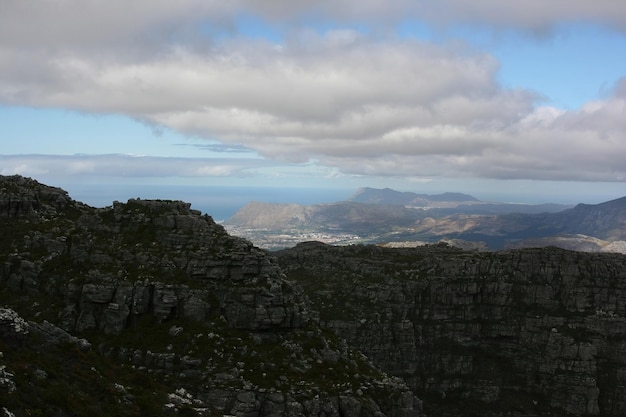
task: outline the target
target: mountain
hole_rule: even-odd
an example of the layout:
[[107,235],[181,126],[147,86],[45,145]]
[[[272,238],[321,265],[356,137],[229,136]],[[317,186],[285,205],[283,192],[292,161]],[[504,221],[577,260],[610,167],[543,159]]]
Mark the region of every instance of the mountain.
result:
[[573,208],[560,213],[560,216],[547,216],[544,222],[544,226],[548,223],[553,223],[558,228],[567,233],[573,233],[575,232],[594,236],[608,240],[626,240],[626,197],[622,197],[614,200],[594,205],[580,204]]
[[615,254],[593,254],[549,248],[480,253],[468,252],[442,244],[414,248],[392,249],[368,245],[334,246],[311,242],[275,253],[289,280],[301,285],[320,315],[320,323],[359,349],[378,366],[392,375],[401,377],[423,402],[424,413],[430,417],[512,417],[620,417],[626,414],[626,256]]
[[554,213],[525,214],[517,213],[496,216],[454,215],[436,219],[428,218],[417,221],[411,233],[420,239],[426,236],[430,238],[458,238],[468,240],[483,240],[489,242],[491,249],[500,249],[514,241],[551,237],[564,234],[573,235],[585,235],[610,242],[626,240],[626,196],[618,199],[594,205],[580,204],[573,208]]
[[250,202],[236,212],[225,224],[242,228],[249,228],[273,230],[284,230],[296,228],[327,230],[340,230],[352,233],[382,233],[400,227],[407,227],[416,220],[433,217],[438,218],[456,214],[538,213],[559,211],[569,207],[555,204],[530,205],[482,202],[469,195],[457,193],[445,193],[437,195],[418,194],[407,192],[400,192],[389,189],[362,188],[353,195],[349,201],[304,206],[299,204],[271,203],[254,201]]
[[266,228],[273,229],[295,227],[304,227],[310,225],[311,221],[311,208],[302,205],[296,204],[268,203],[254,201],[247,204],[236,212],[231,218],[226,221],[227,224],[236,224],[242,227],[251,228]]
[[[97,209],[71,199],[66,191],[17,176],[0,178],[0,416],[230,416],[461,417],[620,417],[626,413],[626,255],[581,253],[552,248],[482,252],[466,251],[441,243],[414,248],[388,248],[371,245],[330,246],[316,241],[271,254],[228,232],[220,225],[182,201],[133,199]],[[603,205],[600,209],[619,212],[620,202]],[[583,207],[573,212],[594,212],[598,207]]]
[[98,210],[71,199],[65,191],[24,177],[0,177],[0,393],[0,416],[59,416],[317,416],[321,415],[388,416],[420,416],[420,403],[403,381],[388,376],[354,349],[320,326],[317,314],[299,288],[286,280],[275,259],[245,240],[230,235],[209,216],[191,209],[189,204],[181,201],[131,199]]
[[461,193],[453,193],[449,192],[431,195],[427,194],[418,194],[410,192],[400,192],[388,188],[380,189],[365,187],[358,190],[349,200],[367,204],[388,204],[401,205],[414,208],[423,208],[429,210],[430,217],[442,217],[455,214],[478,214],[483,215],[517,213],[533,213],[556,212],[572,207],[568,205],[550,203],[540,204],[527,204],[481,201],[470,195]]
[[[601,250],[609,244],[626,240],[626,197],[595,205],[581,204],[571,207],[552,204],[532,205],[481,202],[468,195],[452,193],[428,196],[429,200],[421,200],[425,195],[382,189],[362,188],[352,197],[352,201],[306,206],[291,204],[280,204],[252,202],[240,209],[225,225],[230,231],[245,237],[266,248],[277,249],[292,246],[304,240],[319,240],[337,244],[423,241],[428,242],[453,239],[458,241],[483,242],[493,251],[509,247],[525,247],[534,243],[548,244],[547,239],[541,242],[537,240],[565,235],[584,235],[607,242],[600,245],[588,244],[576,244],[573,240],[553,239],[557,246]],[[610,250],[620,250],[621,246],[617,244]],[[419,209],[415,203],[423,204]],[[390,201],[396,204],[382,204]]]
[[348,200],[362,203],[375,204],[384,204],[414,206],[436,206],[436,203],[443,203],[478,202],[479,200],[470,195],[459,193],[446,193],[434,195],[422,194],[418,194],[411,192],[401,192],[393,190],[389,188],[379,189],[365,187],[360,189]]
[[315,229],[321,231],[346,231],[352,233],[385,233],[396,227],[405,227],[409,226],[418,219],[424,217],[423,211],[407,208],[401,205],[367,204],[355,202],[342,202],[304,206],[296,204],[289,204],[254,202],[250,202],[234,214],[225,224],[236,226],[240,228],[250,228],[274,230],[303,229]]

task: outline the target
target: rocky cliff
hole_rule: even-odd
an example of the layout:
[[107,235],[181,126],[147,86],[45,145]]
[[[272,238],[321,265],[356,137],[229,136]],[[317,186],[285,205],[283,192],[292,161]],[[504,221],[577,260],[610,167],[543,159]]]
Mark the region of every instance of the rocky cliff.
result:
[[222,227],[181,201],[131,200],[98,210],[72,200],[63,190],[18,177],[0,177],[0,416],[155,416],[159,415],[312,416],[420,416],[422,407],[429,417],[476,416],[505,417],[626,416],[626,256],[615,254],[589,254],[550,248],[483,253],[464,251],[443,244],[412,248],[389,248],[359,245],[336,247],[312,242],[270,255],[242,239],[228,235]]
[[523,416],[527,417],[568,416],[626,416],[626,256],[615,254],[587,254],[551,248],[485,253],[464,252],[446,245],[396,249],[367,246],[333,247],[312,241],[278,253],[278,259],[289,278],[301,284],[320,313],[321,326],[331,329],[389,373],[403,378],[424,402],[424,412],[430,417],[475,416]]
[[0,391],[0,413],[7,415],[161,415],[312,416],[420,416],[420,403],[401,379],[386,376],[365,358],[319,326],[317,316],[300,290],[286,279],[274,259],[245,240],[228,235],[211,217],[192,210],[189,204],[177,201],[131,200],[98,210],[72,200],[65,191],[22,177],[0,177],[0,305]]

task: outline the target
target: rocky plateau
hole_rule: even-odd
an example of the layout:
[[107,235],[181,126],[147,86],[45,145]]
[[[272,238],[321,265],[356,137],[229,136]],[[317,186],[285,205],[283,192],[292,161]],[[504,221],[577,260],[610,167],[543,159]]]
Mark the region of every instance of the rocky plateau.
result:
[[277,253],[279,261],[289,278],[302,285],[320,315],[320,326],[334,331],[352,346],[356,346],[379,367],[403,379],[424,403],[424,414],[433,417],[472,416],[602,416],[626,416],[626,256],[619,254],[595,254],[545,248],[489,252],[465,251],[443,244],[411,248],[386,248],[369,245],[335,247],[311,241]]
[[0,414],[20,416],[228,415],[241,416],[384,416],[407,417],[420,415],[421,404],[402,380],[380,371],[364,356],[318,324],[318,317],[299,287],[286,280],[275,259],[243,239],[228,235],[211,217],[190,209],[190,204],[178,201],[133,200],[97,210],[73,200],[64,191],[21,176],[0,177],[0,344]]
[[551,247],[490,252],[463,250],[444,243],[412,247],[384,247],[369,245],[334,246],[310,241],[279,252],[268,252],[228,233],[209,216],[180,201],[136,199],[97,209],[72,200],[66,192],[25,177],[0,177],[0,416],[210,416],[477,417],[614,417],[626,415],[626,255],[576,252]]

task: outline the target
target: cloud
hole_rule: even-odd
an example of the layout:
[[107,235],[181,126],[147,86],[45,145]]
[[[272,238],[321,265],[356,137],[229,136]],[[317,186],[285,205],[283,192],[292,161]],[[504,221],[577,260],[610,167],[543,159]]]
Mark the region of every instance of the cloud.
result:
[[[624,127],[626,123],[624,81],[618,82],[613,95],[571,111],[537,106],[542,97],[536,92],[502,87],[498,82],[499,61],[462,43],[436,44],[334,29],[322,34],[290,27],[281,45],[236,36],[237,13],[248,11],[288,26],[314,12],[318,17],[341,21],[382,21],[420,17],[440,25],[460,22],[538,30],[562,22],[583,20],[625,28],[626,16],[622,2],[600,1],[594,3],[555,1],[511,3],[444,0],[437,2],[326,1],[313,2],[276,0],[264,2],[237,0],[230,2],[184,0],[179,2],[138,0],[105,2],[65,0],[58,2],[4,2],[0,20],[0,101],[6,104],[62,108],[88,112],[122,114],[158,126],[252,150],[274,161],[304,162],[316,160],[343,173],[431,178],[435,176],[622,181],[626,178]],[[39,168],[71,173],[107,172],[116,175],[240,175],[243,164],[207,166],[203,160],[181,161],[104,156],[67,161]],[[10,162],[25,167],[32,160]]]
[[613,91],[614,96],[618,98],[620,98],[626,100],[626,76],[618,80],[615,84]]
[[232,0],[228,1],[210,0],[114,0],[103,2],[92,0],[69,0],[32,2],[3,0],[0,18],[0,47],[36,48],[52,53],[70,49],[80,49],[86,54],[96,50],[100,56],[112,50],[147,56],[161,53],[165,44],[200,44],[202,39],[221,34],[237,34],[237,18],[243,13],[256,15],[285,30],[301,27],[317,20],[339,23],[363,22],[372,27],[389,26],[400,21],[415,20],[428,24],[445,25],[458,23],[482,25],[489,27],[512,27],[524,30],[545,30],[560,24],[584,22],[626,30],[626,3],[614,0],[581,1],[561,0],[528,0],[524,2],[503,2],[499,0],[489,0],[469,2],[465,0],[321,0],[314,2],[302,0]]
[[590,23],[603,26],[608,26],[622,31],[626,30],[626,3],[612,0],[601,0],[593,2],[562,0],[530,0],[523,2],[505,2],[497,0],[488,0],[473,2],[469,2],[462,0],[442,0],[435,2],[418,2],[416,9],[429,20],[445,24],[460,23],[483,25],[498,28],[514,28],[518,29],[544,32],[563,23]]
[[118,154],[102,155],[34,155],[0,155],[1,175],[11,175],[64,177],[81,176],[104,177],[220,177],[233,176],[246,177],[253,170],[271,165],[264,161],[257,159],[179,158],[136,156]]
[[398,21],[416,20],[439,27],[457,24],[466,24],[498,29],[514,29],[539,33],[549,32],[553,27],[569,23],[586,23],[609,27],[626,32],[626,3],[614,0],[584,1],[558,0],[530,0],[523,2],[507,2],[499,0],[468,1],[464,0],[427,0],[423,1],[405,0],[386,1],[382,0],[322,0],[314,2],[283,0],[256,2],[250,0],[244,4],[267,18],[282,21],[289,19],[301,22],[297,19],[311,14],[334,21],[345,22],[364,22],[376,27],[380,26],[387,27]]
[[247,147],[241,145],[235,144],[212,143],[206,144],[196,144],[181,143],[175,145],[177,146],[191,148],[201,151],[206,151],[218,153],[249,154],[255,154],[254,151]]

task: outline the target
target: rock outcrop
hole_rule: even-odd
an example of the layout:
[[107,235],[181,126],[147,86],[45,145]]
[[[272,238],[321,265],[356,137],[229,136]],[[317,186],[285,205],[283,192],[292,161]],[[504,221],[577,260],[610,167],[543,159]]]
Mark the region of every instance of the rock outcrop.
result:
[[0,178],[0,414],[7,415],[93,416],[174,415],[409,417],[422,415],[421,408],[430,417],[475,416],[502,417],[614,417],[626,415],[626,255],[581,253],[552,248],[514,250],[491,253],[463,251],[443,243],[414,248],[388,248],[358,245],[337,248],[312,241],[271,255],[240,238],[230,236],[213,219],[194,210],[185,202],[135,199],[98,210],[72,200],[65,191],[17,176]]
[[307,243],[279,253],[278,258],[289,278],[301,284],[320,313],[321,325],[334,331],[352,346],[356,346],[376,364],[391,374],[403,378],[424,402],[424,411],[429,417],[476,416],[524,416],[528,417],[567,416],[626,416],[626,256],[615,254],[588,254],[549,248],[487,253],[464,252],[442,244],[417,248],[392,249],[369,246],[334,247],[317,243]]
[[[110,366],[123,366],[131,380],[143,382],[151,393],[160,391],[150,384],[161,383],[169,390],[167,397],[142,403],[131,387],[111,381],[113,399],[129,406],[125,411],[116,408],[111,415],[132,410],[149,416],[161,400],[161,411],[189,415],[284,416],[420,416],[420,403],[404,382],[375,368],[365,357],[319,327],[317,316],[298,287],[287,281],[274,258],[243,239],[230,236],[211,217],[194,210],[185,202],[134,199],[98,210],[72,200],[65,191],[17,176],[0,178],[0,303],[5,304],[6,321],[0,317],[0,351],[9,349],[14,337],[12,323],[29,323],[20,343],[26,353],[12,351],[4,357],[20,362],[29,351],[31,355],[49,355],[48,350],[37,346],[70,346],[80,353],[73,368],[83,368],[93,352]],[[54,366],[30,366],[7,362],[2,369],[13,377],[15,390],[0,392],[0,402],[17,415],[42,414],[56,416],[84,414],[90,393],[83,390],[92,381],[81,372],[78,377],[89,381],[77,386]],[[41,372],[56,376],[55,382],[86,397],[83,401],[69,401],[46,410],[32,409],[32,404],[54,397],[50,384],[29,385]],[[20,397],[24,391],[30,399]]]

